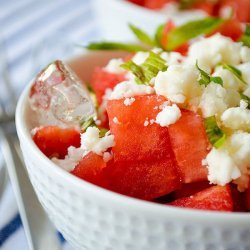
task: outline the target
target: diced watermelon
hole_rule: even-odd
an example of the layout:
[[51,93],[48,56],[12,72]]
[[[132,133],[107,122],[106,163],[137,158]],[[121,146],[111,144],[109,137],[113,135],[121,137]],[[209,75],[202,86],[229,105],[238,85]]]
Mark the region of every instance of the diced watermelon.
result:
[[247,210],[246,207],[245,201],[244,198],[244,194],[243,192],[239,192],[236,185],[232,184],[230,184],[234,206],[234,211],[237,212],[245,212]]
[[110,73],[104,70],[103,68],[97,67],[94,71],[92,75],[92,79],[91,83],[94,90],[96,94],[97,98],[98,104],[101,104],[102,102],[102,98],[105,93],[105,90],[109,88],[112,89],[119,83],[125,80],[125,75],[123,74],[116,74]]
[[207,36],[210,36],[218,32],[224,36],[229,37],[233,40],[236,41],[240,40],[239,39],[243,34],[243,28],[240,22],[236,19],[231,19],[226,21],[220,26],[220,27],[210,34]]
[[[171,20],[167,22],[163,30],[162,39],[161,38],[161,43],[163,47],[167,47],[168,41],[168,36],[169,32],[175,28],[176,27],[173,21]],[[178,52],[182,54],[182,55],[186,55],[189,47],[189,44],[187,43],[185,43],[179,46],[179,47],[174,49],[175,52]]]
[[83,158],[78,164],[71,172],[74,175],[84,180],[96,185],[103,187],[108,187],[108,181],[104,174],[104,173],[103,169],[106,167],[106,163],[104,162],[103,157],[96,154],[92,152],[91,152],[84,156]]
[[159,9],[163,8],[166,4],[174,2],[178,2],[175,0],[145,0],[144,6],[151,9]]
[[[164,97],[155,95],[145,95],[143,96],[136,96],[134,101],[131,105],[127,106],[124,103],[124,99],[114,100],[109,100],[107,104],[107,109],[109,120],[111,133],[115,136],[115,145],[112,150],[117,161],[132,161],[161,159],[164,157],[174,158],[170,144],[168,128],[154,123],[146,126],[147,120],[149,124],[151,120],[155,121],[156,115],[161,111],[157,108],[167,100]],[[118,121],[118,123],[113,121],[115,117]]]
[[230,6],[228,7],[232,7],[232,8],[235,13],[237,19],[242,22],[250,22],[250,1],[248,0],[221,0],[221,9]]
[[110,182],[111,189],[116,192],[133,197],[147,200],[151,200],[158,197],[165,195],[174,191],[180,187],[180,178],[175,163],[172,159],[163,158],[162,160],[132,161],[131,162],[125,161],[108,162],[108,166],[105,170],[107,176]]
[[249,186],[247,190],[245,192],[244,196],[245,204],[247,211],[249,211],[250,213],[250,183],[249,181]]
[[80,133],[74,129],[72,128],[68,128],[64,129],[56,126],[47,126],[39,129],[37,131],[33,137],[33,139],[36,144],[39,148],[46,156],[50,158],[53,157],[64,158],[67,154],[67,150],[69,146],[79,147],[80,145]]
[[202,117],[195,113],[191,111],[186,110],[182,110],[182,114],[180,119],[176,123],[169,126],[169,133],[172,146],[180,171],[184,183],[189,183],[203,181],[207,180],[207,171],[206,167],[202,166],[202,160],[205,159],[208,152],[209,144],[205,130],[204,123]]
[[181,207],[198,209],[207,210],[223,211],[232,212],[233,210],[233,201],[230,186],[228,185],[223,187],[221,186],[215,186],[208,188],[189,197],[183,198],[178,199],[173,202],[172,202],[167,205],[171,205]]
[[175,199],[183,198],[184,197],[188,197],[203,190],[212,186],[208,181],[204,181],[202,182],[197,182],[185,184],[182,185],[181,189],[174,192]]
[[107,108],[110,124],[110,129],[115,138],[115,145],[112,149],[114,156],[114,165],[108,168],[109,173],[109,178],[112,182],[112,187],[114,191],[135,197],[145,199],[153,199],[172,192],[180,187],[180,177],[173,152],[171,146],[167,127],[162,127],[154,123],[150,124],[150,120],[155,120],[156,116],[159,112],[159,108],[166,100],[164,97],[155,95],[146,95],[142,96],[136,96],[134,102],[127,107],[124,103],[124,99],[114,100],[109,100]]

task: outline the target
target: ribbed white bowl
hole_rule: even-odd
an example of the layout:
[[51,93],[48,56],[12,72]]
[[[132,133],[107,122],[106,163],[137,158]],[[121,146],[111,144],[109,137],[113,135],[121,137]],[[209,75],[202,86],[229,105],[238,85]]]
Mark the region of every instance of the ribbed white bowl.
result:
[[[244,213],[224,213],[200,211],[170,207],[163,205],[142,201],[114,193],[103,189],[81,180],[61,169],[41,153],[32,140],[30,133],[32,125],[30,121],[32,114],[27,104],[27,100],[31,84],[29,84],[24,91],[19,101],[16,114],[16,120],[17,130],[24,158],[31,181],[41,203],[44,207],[55,226],[61,231],[66,239],[77,249],[102,250],[179,250],[183,249],[198,250],[245,250],[250,249],[250,214]],[[70,64],[83,80],[89,80],[94,65],[103,65],[107,60],[116,54],[101,52],[95,53],[91,52],[74,59]]]

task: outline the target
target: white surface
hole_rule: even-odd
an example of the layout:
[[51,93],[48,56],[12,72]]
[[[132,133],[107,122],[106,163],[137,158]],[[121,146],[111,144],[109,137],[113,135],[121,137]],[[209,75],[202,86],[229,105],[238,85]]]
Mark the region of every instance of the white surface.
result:
[[[201,250],[205,249],[222,250],[230,249],[239,250],[249,249],[250,243],[250,215],[246,213],[225,213],[198,211],[176,208],[147,202],[123,196],[103,189],[83,181],[63,170],[43,155],[35,145],[30,136],[30,125],[27,118],[27,97],[29,90],[30,84],[25,90],[19,101],[16,117],[18,134],[29,174],[40,201],[59,230],[64,234],[65,238],[77,248],[93,250],[105,249],[122,250],[128,249],[133,250],[159,250],[172,249],[179,250],[184,249]],[[72,62],[72,66],[79,73],[79,68],[88,70],[96,63],[104,64],[114,54],[110,53],[98,52],[100,53],[89,53]],[[87,73],[81,76],[84,80],[88,80],[91,75]]]

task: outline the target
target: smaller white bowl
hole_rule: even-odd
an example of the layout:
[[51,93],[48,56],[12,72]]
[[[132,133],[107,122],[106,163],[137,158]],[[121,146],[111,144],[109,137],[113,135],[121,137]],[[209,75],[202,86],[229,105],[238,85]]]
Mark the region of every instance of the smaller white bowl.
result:
[[[245,250],[250,249],[250,213],[223,213],[184,209],[143,201],[125,196],[106,190],[82,180],[65,171],[55,164],[44,155],[33,142],[30,131],[33,127],[31,120],[33,112],[29,109],[28,100],[29,92],[32,84],[32,80],[24,90],[19,100],[16,113],[16,125],[22,151],[30,179],[41,203],[54,224],[70,244],[77,249],[100,250],[186,250]],[[103,66],[112,58],[124,54],[109,52],[88,52],[68,62],[83,81],[89,81],[95,65]]]
[[204,17],[205,13],[202,11],[197,10],[181,12],[176,15],[176,13],[165,13],[148,9],[134,4],[125,0],[93,0],[94,7],[101,32],[102,38],[117,41],[127,41],[135,39],[128,27],[128,23],[131,23],[139,27],[144,30],[150,34],[153,34],[158,26],[164,23],[168,20],[172,19],[176,24],[181,24],[187,21]]

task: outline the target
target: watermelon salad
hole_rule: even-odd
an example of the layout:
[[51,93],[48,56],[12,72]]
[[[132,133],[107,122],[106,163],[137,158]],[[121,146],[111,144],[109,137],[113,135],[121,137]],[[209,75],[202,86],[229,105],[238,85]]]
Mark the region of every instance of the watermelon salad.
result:
[[250,22],[250,0],[128,0],[128,1],[143,7],[162,12],[168,14],[178,14],[181,12],[190,10],[192,11],[196,10],[200,10],[206,14],[212,16],[219,16],[223,17],[227,16],[232,15],[237,19],[242,22]]
[[103,42],[93,43],[86,46],[90,50],[127,50],[127,55],[120,58],[112,58],[106,66],[93,68],[92,79],[89,83],[83,83],[67,65],[59,60],[51,63],[37,76],[31,88],[29,98],[30,106],[34,113],[37,125],[31,131],[35,143],[39,149],[57,165],[81,179],[120,194],[165,205],[189,208],[230,212],[250,212],[250,46],[249,25],[239,23],[237,19],[225,19],[208,17],[177,26],[170,21],[158,27],[153,37],[134,25],[130,25],[131,30],[141,42],[133,44],[129,43]]

